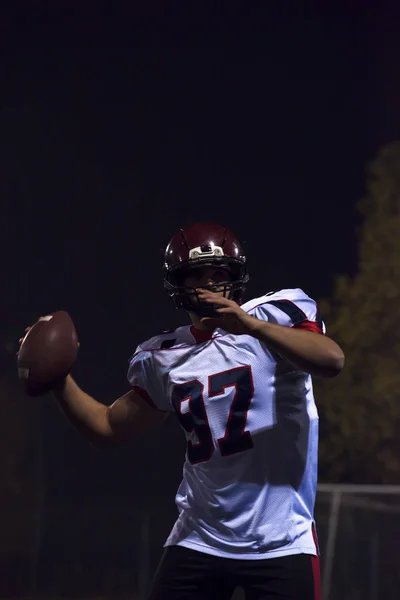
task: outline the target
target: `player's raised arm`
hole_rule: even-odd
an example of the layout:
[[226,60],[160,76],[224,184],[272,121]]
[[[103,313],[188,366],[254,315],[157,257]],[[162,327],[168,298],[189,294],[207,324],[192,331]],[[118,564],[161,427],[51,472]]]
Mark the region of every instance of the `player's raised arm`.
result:
[[83,391],[69,375],[64,385],[52,391],[63,413],[74,427],[89,440],[96,443],[116,443],[130,440],[144,433],[150,428],[163,422],[166,417],[166,413],[156,410],[150,405],[133,389],[118,399],[110,406],[105,406]]
[[51,391],[55,397],[62,411],[74,427],[88,439],[93,442],[119,442],[131,439],[146,431],[146,429],[165,420],[166,413],[155,409],[145,398],[132,387],[131,391],[117,400],[108,408],[83,391],[68,374],[76,359],[79,346],[76,330],[72,320],[67,313],[60,311],[39,319],[33,326],[26,329],[26,335],[20,339],[20,347],[17,357],[19,375],[29,396],[36,396]]
[[[202,322],[214,327],[219,327],[234,334],[248,334],[256,338],[283,357],[295,368],[316,376],[331,378],[337,376],[343,369],[345,360],[344,353],[336,342],[324,335],[318,335],[324,332],[316,321],[307,321],[307,315],[293,302],[296,298],[298,303],[316,306],[314,302],[300,290],[289,291],[294,298],[290,300],[276,299],[276,294],[272,297],[265,297],[265,302],[254,308],[249,309],[250,314],[242,309],[237,303],[206,290],[200,290],[199,296],[202,301],[216,306],[216,316],[212,318],[203,318]],[[273,322],[269,322],[270,317],[274,318],[273,309],[284,316]],[[293,321],[300,314],[299,323]],[[306,323],[307,327],[298,327]]]

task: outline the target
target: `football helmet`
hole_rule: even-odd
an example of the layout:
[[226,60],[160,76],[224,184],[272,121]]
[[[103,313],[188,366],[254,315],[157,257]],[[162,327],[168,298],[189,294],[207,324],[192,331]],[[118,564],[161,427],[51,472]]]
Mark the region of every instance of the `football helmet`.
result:
[[224,268],[229,274],[229,279],[214,285],[202,286],[213,291],[219,291],[223,290],[226,297],[240,303],[244,292],[245,286],[249,278],[246,265],[246,258],[239,242],[231,231],[219,225],[210,223],[196,223],[179,231],[170,241],[165,251],[164,264],[164,286],[174,301],[177,308],[183,308],[204,317],[216,314],[213,306],[200,301],[196,288],[184,286],[184,281],[192,269],[207,266]]

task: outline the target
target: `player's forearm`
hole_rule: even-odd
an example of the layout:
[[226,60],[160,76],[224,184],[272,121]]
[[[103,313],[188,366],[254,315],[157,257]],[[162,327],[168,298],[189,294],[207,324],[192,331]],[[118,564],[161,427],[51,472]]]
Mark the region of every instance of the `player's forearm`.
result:
[[344,367],[344,354],[338,345],[331,339],[320,334],[298,329],[274,324],[255,319],[252,325],[252,335],[290,362],[294,367],[314,375],[322,377],[336,377]]
[[112,439],[112,432],[108,418],[108,408],[84,392],[69,375],[64,384],[59,389],[52,391],[61,410],[75,429],[90,441],[97,443],[111,441]]

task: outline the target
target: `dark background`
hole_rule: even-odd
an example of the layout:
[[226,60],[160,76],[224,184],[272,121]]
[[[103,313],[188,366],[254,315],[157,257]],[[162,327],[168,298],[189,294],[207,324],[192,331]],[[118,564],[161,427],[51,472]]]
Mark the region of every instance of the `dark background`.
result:
[[[38,316],[59,309],[68,310],[76,322],[81,342],[80,358],[74,373],[82,388],[106,404],[127,391],[126,371],[129,358],[140,341],[185,321],[185,315],[176,312],[163,289],[162,253],[169,239],[180,227],[199,220],[216,221],[233,229],[245,245],[251,276],[248,297],[283,287],[300,287],[317,299],[331,294],[336,273],[354,274],[357,262],[356,231],[360,220],[354,206],[364,192],[365,166],[381,145],[400,136],[399,37],[396,33],[397,14],[388,1],[361,7],[349,3],[299,9],[297,2],[279,4],[279,10],[267,2],[191,3],[154,3],[141,7],[127,3],[17,2],[0,10],[2,92],[0,100],[0,223],[2,376],[16,382],[13,343]],[[79,532],[75,513],[90,505],[117,512],[121,501],[137,513],[144,506],[156,506],[154,513],[167,515],[160,527],[160,545],[174,518],[173,496],[179,480],[183,458],[183,440],[175,423],[126,449],[99,451],[78,438],[48,399],[42,411],[46,508],[41,542],[44,557],[68,540],[48,522],[51,507],[59,502],[69,505],[62,520],[74,541]]]

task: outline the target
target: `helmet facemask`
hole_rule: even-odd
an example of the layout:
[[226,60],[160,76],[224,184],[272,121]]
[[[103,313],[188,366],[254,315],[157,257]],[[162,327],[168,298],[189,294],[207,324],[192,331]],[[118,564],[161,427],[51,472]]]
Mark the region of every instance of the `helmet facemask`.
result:
[[[211,261],[202,260],[194,261],[189,261],[174,268],[169,270],[165,278],[165,287],[175,304],[176,308],[182,308],[188,312],[192,312],[201,317],[210,317],[216,315],[216,306],[205,302],[200,299],[198,289],[206,289],[212,292],[222,292],[224,297],[240,304],[242,299],[246,284],[248,280],[247,270],[244,264],[237,260],[225,257],[220,259],[215,259]],[[184,286],[184,281],[192,271],[200,267],[208,267],[223,268],[229,275],[229,279],[214,284],[195,287]]]

